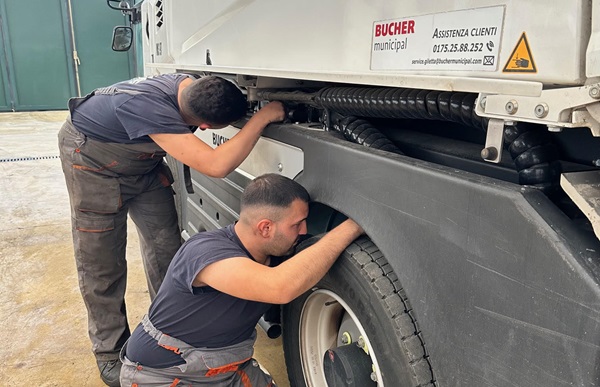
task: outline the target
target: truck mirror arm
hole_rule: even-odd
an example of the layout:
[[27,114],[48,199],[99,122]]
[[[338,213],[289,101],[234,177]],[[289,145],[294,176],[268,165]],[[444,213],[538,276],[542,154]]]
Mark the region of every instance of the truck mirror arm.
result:
[[[121,11],[124,15],[128,15],[130,24],[136,24],[141,22],[141,16],[140,7],[141,3],[134,5],[132,8],[127,1],[123,0],[106,0],[108,7],[112,9]],[[114,6],[110,3],[119,1],[119,6]]]

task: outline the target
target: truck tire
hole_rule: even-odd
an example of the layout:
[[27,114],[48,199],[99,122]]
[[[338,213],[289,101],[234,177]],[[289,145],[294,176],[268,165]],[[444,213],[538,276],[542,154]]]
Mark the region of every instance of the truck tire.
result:
[[[327,377],[331,378],[332,369],[326,355],[336,359],[337,380],[344,380],[343,384],[331,383],[333,385],[402,387],[435,386],[433,374],[420,333],[411,314],[411,308],[399,285],[397,277],[377,247],[366,237],[361,237],[348,246],[326,276],[312,289],[283,308],[283,344],[289,379],[292,387],[327,387]],[[353,365],[355,360],[367,364],[360,371]],[[343,353],[347,348],[354,352],[345,360]],[[363,348],[358,353],[347,344]],[[340,364],[346,364],[346,371],[340,369]]]

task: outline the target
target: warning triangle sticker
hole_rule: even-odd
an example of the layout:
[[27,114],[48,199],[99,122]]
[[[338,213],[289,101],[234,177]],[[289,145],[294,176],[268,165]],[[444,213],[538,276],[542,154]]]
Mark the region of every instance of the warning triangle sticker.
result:
[[537,69],[527,40],[525,32],[523,32],[509,59],[504,67],[503,72],[514,72],[533,73],[537,73]]

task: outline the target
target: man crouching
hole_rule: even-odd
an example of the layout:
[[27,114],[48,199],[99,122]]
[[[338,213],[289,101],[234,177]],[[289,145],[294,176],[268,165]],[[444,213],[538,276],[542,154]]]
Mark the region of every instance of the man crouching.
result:
[[305,188],[291,179],[275,174],[265,174],[250,182],[242,195],[239,222],[221,229],[198,233],[185,242],[172,260],[163,283],[146,316],[138,326],[121,352],[122,363],[121,386],[157,386],[196,385],[255,387],[275,386],[271,377],[262,371],[252,356],[256,334],[255,327],[258,321],[271,305],[288,303],[314,286],[326,273],[344,249],[364,231],[353,220],[347,220],[329,232],[316,243],[283,262],[278,258],[291,253],[300,236],[307,233],[306,221],[309,209],[309,195]]

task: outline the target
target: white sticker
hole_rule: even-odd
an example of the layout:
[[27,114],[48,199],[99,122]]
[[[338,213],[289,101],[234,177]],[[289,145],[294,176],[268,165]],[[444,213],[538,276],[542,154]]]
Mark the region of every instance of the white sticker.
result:
[[371,52],[371,70],[451,70],[474,71],[496,71],[498,63],[498,56],[504,16],[504,6],[473,9],[374,22]]

